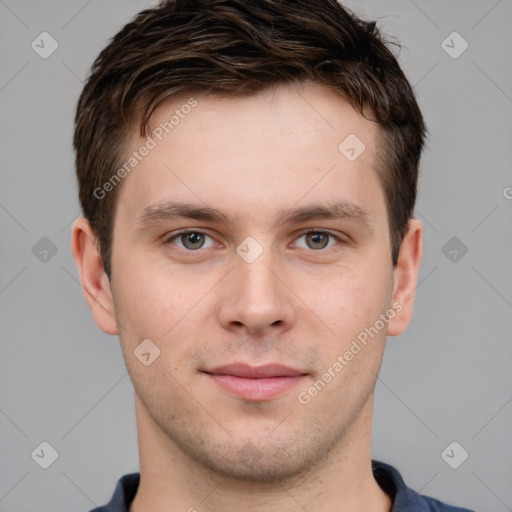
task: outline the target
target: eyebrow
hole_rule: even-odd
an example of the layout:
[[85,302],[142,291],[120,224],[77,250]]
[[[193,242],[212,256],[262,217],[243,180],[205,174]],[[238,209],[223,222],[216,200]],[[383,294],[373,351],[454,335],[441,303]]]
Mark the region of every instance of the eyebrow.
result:
[[228,225],[232,223],[232,219],[230,217],[219,210],[211,207],[182,202],[168,201],[164,201],[149,206],[145,208],[141,216],[138,217],[136,221],[137,226],[143,229],[177,217],[182,218],[187,218],[210,222],[219,222]]
[[[295,224],[320,219],[342,220],[357,224],[370,229],[370,221],[368,211],[352,202],[343,199],[339,201],[308,205],[279,210],[274,218],[274,225]],[[186,218],[215,223],[220,223],[230,226],[237,224],[232,216],[212,207],[177,201],[163,201],[146,207],[143,212],[136,220],[137,227],[141,229],[147,228],[175,218]]]
[[290,224],[304,222],[319,219],[324,219],[343,220],[369,226],[370,222],[368,211],[352,202],[345,200],[340,200],[332,203],[316,204],[279,211],[275,221],[276,224]]

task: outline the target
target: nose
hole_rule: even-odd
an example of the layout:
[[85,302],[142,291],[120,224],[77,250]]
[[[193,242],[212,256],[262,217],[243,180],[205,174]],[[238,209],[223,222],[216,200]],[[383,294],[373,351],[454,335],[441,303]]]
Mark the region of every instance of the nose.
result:
[[292,303],[293,295],[286,282],[286,276],[280,272],[268,250],[264,252],[256,261],[249,263],[238,257],[233,269],[226,278],[227,282],[223,288],[218,314],[221,325],[228,330],[245,330],[245,333],[275,335],[290,329],[295,319],[296,313]]

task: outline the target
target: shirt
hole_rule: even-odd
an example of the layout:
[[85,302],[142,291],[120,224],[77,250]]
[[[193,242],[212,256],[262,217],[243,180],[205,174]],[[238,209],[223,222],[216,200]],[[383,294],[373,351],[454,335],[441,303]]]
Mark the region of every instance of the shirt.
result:
[[[406,485],[400,473],[391,465],[378,461],[372,460],[372,469],[375,479],[383,490],[390,496],[393,501],[391,512],[475,512],[471,510],[448,505],[431,497],[421,495],[410,488]],[[140,472],[123,475],[118,481],[113,496],[108,504],[94,509],[89,512],[128,512],[130,505],[136,494],[140,479]]]

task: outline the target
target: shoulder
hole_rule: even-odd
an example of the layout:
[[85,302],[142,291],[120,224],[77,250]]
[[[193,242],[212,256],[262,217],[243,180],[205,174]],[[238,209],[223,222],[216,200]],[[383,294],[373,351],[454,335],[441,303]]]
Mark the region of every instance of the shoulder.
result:
[[449,505],[429,496],[422,495],[407,486],[398,470],[388,464],[378,461],[372,460],[372,468],[374,476],[381,488],[391,496],[393,500],[393,506],[390,512],[474,512],[472,510]]
[[112,497],[108,504],[95,508],[89,512],[128,512],[130,505],[134,498],[138,488],[140,479],[140,473],[131,473],[123,476],[118,480]]

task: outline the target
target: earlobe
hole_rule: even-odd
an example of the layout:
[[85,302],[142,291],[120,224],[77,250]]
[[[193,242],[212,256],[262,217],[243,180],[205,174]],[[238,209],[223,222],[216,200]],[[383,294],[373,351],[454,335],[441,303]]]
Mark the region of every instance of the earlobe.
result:
[[96,236],[88,221],[83,217],[75,220],[72,229],[71,251],[79,272],[83,293],[92,313],[95,322],[101,330],[108,334],[114,335],[118,333],[113,300],[109,281],[104,271],[103,262],[100,255]]
[[416,219],[411,219],[408,225],[408,229],[401,245],[398,261],[393,274],[393,291],[392,304],[397,304],[397,311],[399,308],[399,313],[389,322],[387,332],[388,336],[395,336],[401,334],[408,326],[412,317],[414,300],[420,264],[422,257],[422,225],[420,221]]

